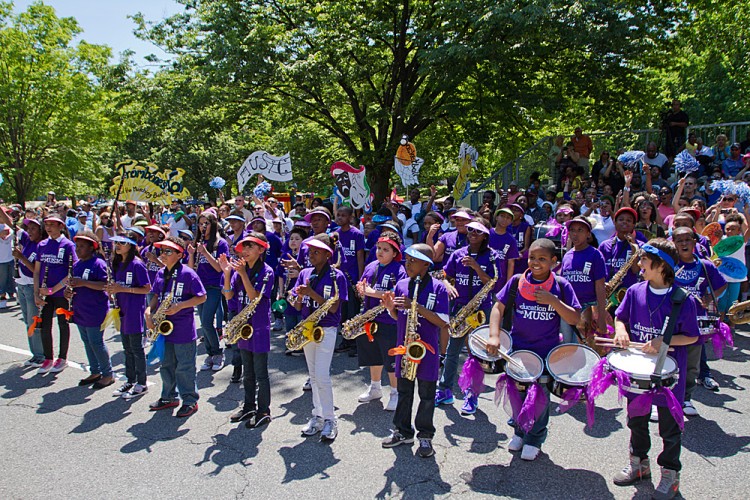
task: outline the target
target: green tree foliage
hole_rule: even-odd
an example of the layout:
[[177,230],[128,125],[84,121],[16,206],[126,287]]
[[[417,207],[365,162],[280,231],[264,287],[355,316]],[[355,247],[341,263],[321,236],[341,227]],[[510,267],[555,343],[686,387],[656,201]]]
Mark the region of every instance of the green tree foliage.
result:
[[119,133],[111,106],[111,94],[102,87],[101,80],[109,73],[108,60],[111,52],[107,47],[89,44],[83,41],[73,46],[72,41],[81,32],[74,18],[58,18],[52,8],[36,2],[23,13],[13,16],[10,3],[0,3],[0,124],[0,170],[14,191],[18,201],[22,203],[31,195],[38,194],[48,186],[62,187],[72,193],[99,186],[101,169],[100,154]]

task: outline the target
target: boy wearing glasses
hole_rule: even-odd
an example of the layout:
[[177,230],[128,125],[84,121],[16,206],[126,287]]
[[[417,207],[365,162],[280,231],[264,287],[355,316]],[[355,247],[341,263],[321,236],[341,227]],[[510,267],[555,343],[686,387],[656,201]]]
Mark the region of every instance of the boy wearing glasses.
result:
[[196,383],[196,341],[197,337],[194,318],[195,307],[206,301],[206,291],[197,274],[188,265],[183,265],[181,261],[186,245],[181,238],[171,236],[154,244],[162,251],[159,260],[166,266],[157,273],[152,289],[154,296],[145,314],[148,329],[155,329],[152,317],[165,297],[172,293],[172,304],[166,311],[167,319],[173,323],[172,333],[165,337],[165,346],[160,371],[163,385],[160,399],[150,405],[150,412],[176,407],[179,403],[177,395],[182,399],[182,406],[175,415],[179,417],[188,417],[198,410],[198,391]]

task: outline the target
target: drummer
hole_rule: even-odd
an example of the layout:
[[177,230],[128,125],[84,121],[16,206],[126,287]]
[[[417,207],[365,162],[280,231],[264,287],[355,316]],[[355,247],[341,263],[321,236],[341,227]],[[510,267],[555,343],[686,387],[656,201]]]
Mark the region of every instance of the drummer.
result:
[[[551,269],[557,265],[556,248],[551,240],[543,238],[533,242],[529,249],[529,270],[522,274],[514,275],[497,295],[498,300],[493,307],[490,319],[490,336],[487,342],[487,350],[490,355],[497,355],[500,339],[501,323],[505,314],[506,307],[510,306],[511,322],[512,326],[510,332],[513,343],[514,350],[530,350],[545,360],[547,355],[559,342],[560,323],[563,321],[574,326],[580,319],[580,306],[572,286],[567,280],[552,273]],[[541,415],[537,418],[529,432],[524,432],[518,422],[514,422],[514,436],[508,445],[510,451],[522,451],[521,459],[531,461],[536,459],[547,436],[547,426],[549,419],[549,397]],[[547,396],[548,392],[546,387],[542,386]]]
[[[708,308],[718,320],[718,307],[716,301],[724,292],[727,287],[727,283],[714,264],[709,259],[698,259],[694,253],[697,241],[695,233],[689,228],[681,227],[673,230],[672,239],[676,247],[679,257],[675,279],[675,283],[693,295],[696,299],[699,318],[707,315]],[[683,410],[686,416],[698,416],[698,411],[692,404],[692,394],[696,385],[696,376],[699,383],[710,390],[718,390],[719,386],[712,378],[707,362],[706,351],[704,344],[706,337],[702,335],[697,342],[687,347],[687,377]]]
[[[642,247],[639,264],[644,281],[629,287],[616,312],[616,327],[615,344],[627,348],[631,340],[645,343],[641,350],[648,355],[658,353],[666,319],[671,314],[672,304],[671,298],[675,287],[675,264],[678,254],[674,243],[658,237]],[[665,398],[657,396],[653,400],[658,409],[659,433],[663,442],[663,450],[657,460],[661,468],[661,481],[655,490],[659,498],[673,498],[679,490],[680,454],[683,423],[677,421],[670,411]],[[630,459],[626,467],[615,475],[613,480],[616,485],[625,486],[634,484],[651,476],[648,454],[650,448],[649,413],[648,408],[642,416],[630,416],[635,409],[633,397],[629,396],[627,424],[631,431],[630,442]],[[696,300],[689,295],[681,307],[670,343],[674,350],[670,355],[675,359],[679,372],[678,383],[671,389],[677,401],[681,405],[685,395],[685,385],[687,366],[687,345],[695,343],[699,335]]]

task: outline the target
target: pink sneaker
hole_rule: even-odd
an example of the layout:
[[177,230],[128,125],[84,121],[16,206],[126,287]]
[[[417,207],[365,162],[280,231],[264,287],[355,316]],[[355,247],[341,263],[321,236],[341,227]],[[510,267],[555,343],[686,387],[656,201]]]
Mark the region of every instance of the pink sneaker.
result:
[[58,358],[54,363],[50,371],[52,373],[57,373],[63,371],[68,365],[67,360],[60,358]]
[[53,365],[53,361],[49,359],[45,359],[40,367],[37,372],[39,374],[45,374],[49,372],[52,369]]

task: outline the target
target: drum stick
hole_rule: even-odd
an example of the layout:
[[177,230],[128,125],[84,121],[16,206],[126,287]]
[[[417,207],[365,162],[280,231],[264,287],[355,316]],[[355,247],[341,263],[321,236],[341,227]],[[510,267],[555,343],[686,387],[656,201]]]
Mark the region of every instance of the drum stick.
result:
[[[596,337],[596,345],[606,347],[610,347],[625,348],[621,346],[616,344],[615,344],[614,340],[606,338]],[[628,346],[630,348],[634,348],[639,349],[645,346],[645,343],[634,342],[630,342]],[[670,347],[669,351],[674,351],[674,349]]]
[[[498,355],[504,359],[518,370],[525,370],[524,366],[516,360],[500,349],[498,349]],[[476,339],[482,346],[487,351],[487,346],[486,341],[482,338],[477,336]]]

